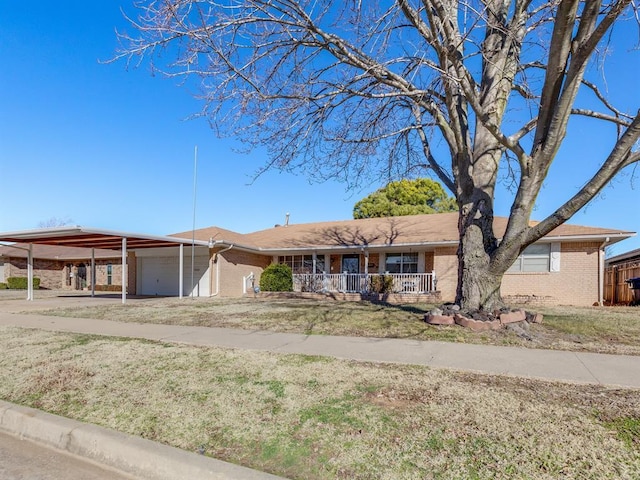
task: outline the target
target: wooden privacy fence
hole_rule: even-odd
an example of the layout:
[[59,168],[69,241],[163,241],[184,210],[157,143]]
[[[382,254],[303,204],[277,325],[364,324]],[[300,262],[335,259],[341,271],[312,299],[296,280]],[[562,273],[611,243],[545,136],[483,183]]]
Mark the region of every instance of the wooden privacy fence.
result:
[[640,259],[628,262],[609,266],[605,269],[605,279],[604,297],[605,303],[609,305],[624,304],[629,304],[634,298],[633,290],[629,288],[629,284],[625,281],[631,278],[635,278],[640,277]]

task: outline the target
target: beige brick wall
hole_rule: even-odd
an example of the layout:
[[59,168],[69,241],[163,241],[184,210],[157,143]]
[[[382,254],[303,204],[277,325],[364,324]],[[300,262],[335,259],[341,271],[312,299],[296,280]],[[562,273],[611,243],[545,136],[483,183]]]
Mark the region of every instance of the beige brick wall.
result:
[[[96,285],[108,285],[107,267],[109,263],[112,265],[111,285],[121,285],[122,281],[122,267],[120,259],[115,259],[111,260],[96,260]],[[131,270],[131,260],[129,260],[129,270]],[[135,271],[135,258],[133,261],[133,267]],[[88,267],[88,272],[90,272],[90,267]]]
[[[87,276],[86,283],[88,289],[91,285],[91,264],[90,260],[80,261],[63,261],[39,259],[34,259],[34,277],[40,278],[40,287],[43,288],[57,290],[72,290],[76,287],[75,277],[77,274],[77,266],[81,263],[85,263]],[[19,258],[13,258],[5,262],[5,277],[27,277],[27,260]],[[96,285],[107,285],[107,270],[106,266],[109,260],[96,260]],[[121,285],[121,266],[119,260],[112,260],[113,269],[112,282],[113,285]],[[67,264],[71,264],[71,270],[74,276],[69,286],[67,283],[68,269],[66,268]],[[135,257],[133,262],[135,270]]]
[[[380,267],[380,255],[377,253],[370,253],[368,259],[367,271],[372,274],[378,272]],[[362,261],[361,272],[365,272],[364,264],[365,262],[365,258],[366,257],[362,256]]]
[[[40,288],[53,289],[61,289],[63,286],[63,277],[64,279],[63,269],[64,263],[59,261],[52,260],[34,259],[33,264],[33,276],[40,278]],[[28,277],[27,264],[27,260],[19,258],[12,258],[5,262],[5,278],[14,277]]]
[[[127,252],[127,293],[132,295],[136,295],[137,275],[137,262],[135,252]],[[118,280],[118,284],[122,284],[121,280]],[[121,270],[118,271],[121,272]]]
[[425,252],[425,272],[429,273],[430,272],[434,271],[434,252]]
[[457,284],[458,269],[457,252],[457,247],[439,247],[435,249],[433,257],[433,269],[435,273],[437,281],[437,290],[441,292],[441,297],[444,302],[450,302],[455,300]]
[[[272,261],[272,257],[232,249],[217,255],[214,254],[215,259],[211,268],[211,291],[213,296],[216,293],[217,271],[220,275],[218,296],[223,297],[237,297],[242,296],[242,279],[252,273],[255,275],[255,285],[259,286],[259,279],[262,272]],[[219,263],[218,267],[215,262]]]
[[599,244],[592,242],[561,243],[560,266],[560,272],[538,273],[507,273],[503,280],[501,293],[507,300],[512,297],[516,300],[528,297],[535,303],[578,305],[591,305],[598,301],[599,293]]
[[[599,289],[599,258],[598,254],[599,244],[595,242],[561,243],[560,272],[532,273],[506,273],[502,284],[501,293],[506,300],[512,302],[528,302],[542,304],[591,305],[598,301]],[[433,263],[437,278],[437,288],[441,293],[442,299],[446,302],[455,300],[457,281],[457,247],[436,248]]]

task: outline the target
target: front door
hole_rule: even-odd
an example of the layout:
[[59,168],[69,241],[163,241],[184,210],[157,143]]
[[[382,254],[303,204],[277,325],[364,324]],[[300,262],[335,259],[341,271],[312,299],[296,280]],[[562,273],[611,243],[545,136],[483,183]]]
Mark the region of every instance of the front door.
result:
[[360,270],[360,260],[359,255],[355,254],[349,255],[342,255],[342,267],[341,272],[345,273],[354,274],[358,274]]
[[87,271],[85,263],[80,263],[77,267],[77,271],[75,289],[80,290],[84,289],[87,285]]

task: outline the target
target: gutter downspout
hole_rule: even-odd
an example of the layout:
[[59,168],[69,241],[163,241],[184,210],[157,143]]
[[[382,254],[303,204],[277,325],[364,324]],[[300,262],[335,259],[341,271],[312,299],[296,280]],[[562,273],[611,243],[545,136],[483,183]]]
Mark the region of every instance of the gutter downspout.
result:
[[604,259],[604,250],[606,246],[610,241],[610,237],[606,237],[605,241],[601,244],[598,251],[599,259],[599,271],[598,294],[598,302],[599,306],[604,306],[604,280],[605,274]]
[[[220,274],[219,261],[216,257],[215,263],[216,263],[216,291],[210,296],[213,297],[219,295],[220,283]],[[230,246],[215,253],[213,253],[217,256],[232,249],[234,246],[232,243]]]

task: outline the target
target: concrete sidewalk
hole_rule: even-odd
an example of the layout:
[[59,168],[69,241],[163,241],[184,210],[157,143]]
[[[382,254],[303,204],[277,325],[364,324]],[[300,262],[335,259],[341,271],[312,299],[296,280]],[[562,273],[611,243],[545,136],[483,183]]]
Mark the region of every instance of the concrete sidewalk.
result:
[[57,331],[148,339],[167,342],[312,355],[321,355],[360,361],[424,365],[436,368],[445,368],[483,373],[536,378],[557,381],[597,384],[615,387],[640,388],[640,356],[629,356],[465,344],[414,340],[327,336],[294,334],[219,328],[127,323],[99,320],[46,316],[33,313],[25,314],[10,313],[0,311],[0,324]]

